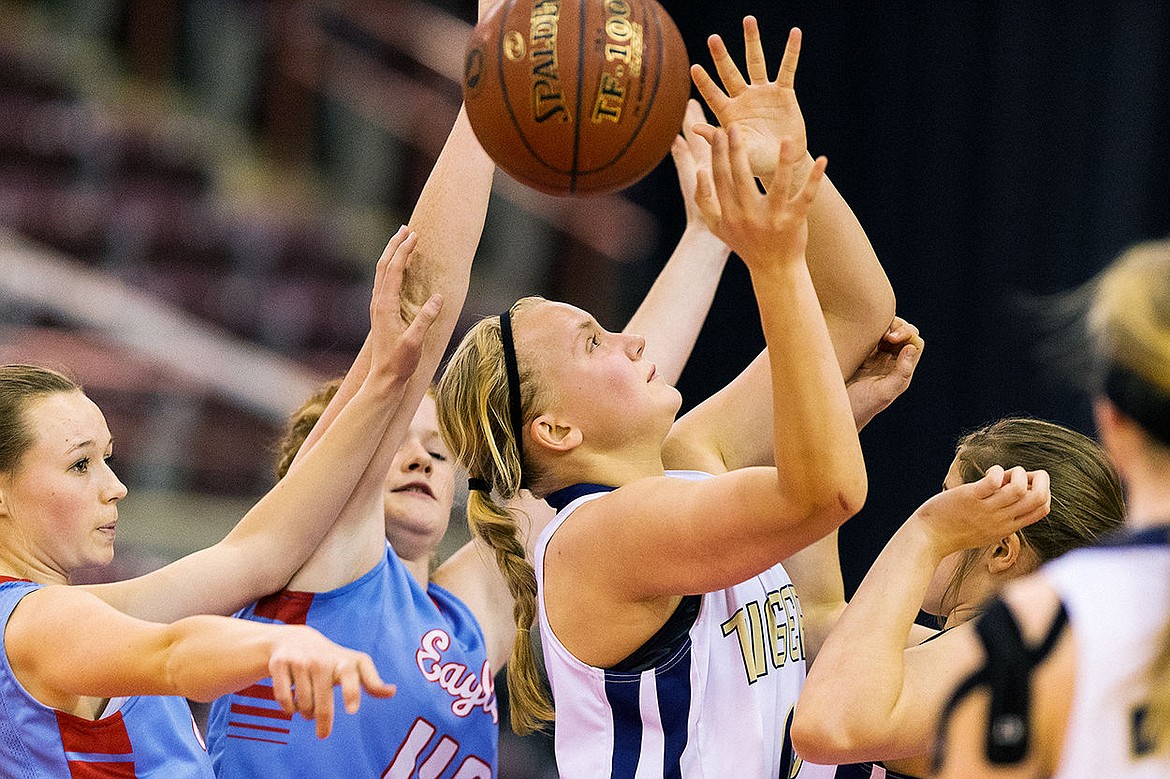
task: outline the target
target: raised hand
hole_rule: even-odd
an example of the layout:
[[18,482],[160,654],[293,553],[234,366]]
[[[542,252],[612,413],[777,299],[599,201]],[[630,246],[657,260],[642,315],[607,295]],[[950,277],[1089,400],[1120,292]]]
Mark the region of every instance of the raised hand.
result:
[[706,223],[695,199],[697,180],[701,171],[711,171],[711,146],[709,141],[695,131],[696,125],[705,126],[705,120],[701,105],[695,99],[689,99],[687,105],[682,128],[682,133],[676,137],[671,148],[671,152],[683,197],[688,227],[699,226],[706,230]]
[[825,171],[827,160],[819,157],[805,176],[799,173],[800,152],[786,138],[780,142],[775,178],[781,183],[764,194],[760,191],[748,161],[748,146],[739,127],[733,126],[727,129],[719,128],[712,133],[712,169],[709,175],[701,171],[697,181],[696,201],[709,228],[739,255],[754,273],[775,262],[803,261],[808,238],[807,215]]
[[[802,36],[798,28],[791,29],[776,80],[769,79],[759,30],[755,17],[749,16],[743,20],[747,74],[746,81],[719,35],[709,36],[708,46],[723,88],[718,85],[701,65],[691,65],[692,79],[721,126],[727,128],[734,126],[741,129],[753,172],[767,184],[774,173],[781,138],[790,138],[796,157],[808,166],[805,123],[793,89]],[[714,127],[700,124],[694,131],[711,140]]]
[[918,328],[896,316],[882,339],[863,363],[845,383],[858,430],[865,426],[871,419],[886,408],[907,389],[912,379],[924,347],[924,340],[920,337]]
[[424,338],[442,309],[442,296],[434,293],[409,319],[402,301],[402,291],[404,271],[417,241],[417,234],[403,227],[392,237],[377,264],[370,307],[371,329],[370,333],[371,355],[370,378],[376,375],[403,380],[408,379],[415,371],[421,358]]
[[956,551],[991,544],[1046,516],[1050,509],[1049,474],[1044,470],[1027,471],[1018,466],[1006,471],[998,464],[988,469],[982,479],[942,491],[928,500],[915,511],[908,522],[917,522],[926,532],[941,557]]
[[360,707],[362,690],[378,698],[389,698],[395,693],[395,686],[382,681],[371,658],[366,654],[337,645],[312,628],[305,626],[274,626],[274,644],[268,664],[273,684],[274,698],[287,713],[299,713],[306,719],[315,719],[317,736],[325,739],[331,732],[334,714],[334,686],[341,686],[346,711],[353,715]]

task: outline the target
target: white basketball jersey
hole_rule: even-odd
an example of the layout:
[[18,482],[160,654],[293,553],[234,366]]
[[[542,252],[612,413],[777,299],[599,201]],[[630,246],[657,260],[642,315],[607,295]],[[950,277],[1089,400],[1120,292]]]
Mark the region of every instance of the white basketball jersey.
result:
[[1133,535],[1119,544],[1075,551],[1043,567],[1042,572],[1066,606],[1077,649],[1075,691],[1060,764],[1053,779],[1164,779],[1170,776],[1170,752],[1155,753],[1134,724],[1142,719],[1148,686],[1145,676],[1164,638],[1170,609],[1170,547],[1167,543],[1168,529],[1162,526]]
[[[694,779],[811,777],[814,770],[831,777],[834,769],[802,764],[792,753],[788,732],[791,714],[805,675],[800,604],[788,575],[780,564],[741,584],[703,595],[699,613],[686,638],[653,668],[639,672],[614,672],[584,664],[563,647],[550,627],[545,610],[543,560],[549,540],[581,504],[600,497],[607,488],[583,494],[566,504],[540,535],[535,551],[539,622],[545,662],[556,708],[555,749],[561,779]],[[710,478],[706,473],[670,472],[675,478]]]

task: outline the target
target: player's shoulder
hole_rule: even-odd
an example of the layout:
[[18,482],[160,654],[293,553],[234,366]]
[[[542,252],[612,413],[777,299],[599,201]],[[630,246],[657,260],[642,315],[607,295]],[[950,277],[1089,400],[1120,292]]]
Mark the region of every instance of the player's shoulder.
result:
[[1033,642],[1043,637],[1063,607],[1057,591],[1049,581],[1039,574],[1033,574],[1014,581],[1005,587],[999,598],[1006,604],[1024,639]]

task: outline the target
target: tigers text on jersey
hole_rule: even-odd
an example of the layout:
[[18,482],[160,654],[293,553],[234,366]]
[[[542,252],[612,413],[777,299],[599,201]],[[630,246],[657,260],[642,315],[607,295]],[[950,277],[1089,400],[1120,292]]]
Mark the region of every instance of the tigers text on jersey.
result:
[[[556,707],[555,752],[561,779],[658,779],[663,777],[768,779],[833,775],[833,768],[803,764],[793,753],[788,733],[793,707],[806,675],[800,605],[790,579],[780,565],[725,590],[704,594],[696,620],[667,655],[646,671],[619,672],[590,666],[575,658],[559,641],[549,625],[544,602],[544,554],[550,539],[581,504],[600,497],[611,488],[594,485],[577,485],[562,491],[558,514],[541,533],[535,551],[539,623],[546,667]],[[673,478],[711,478],[697,472],[669,472]]]
[[1149,779],[1170,777],[1170,750],[1156,753],[1141,732],[1140,725],[1148,688],[1145,676],[1165,636],[1170,612],[1170,528],[1163,526],[1139,532],[1113,544],[1071,552],[1041,568],[1043,577],[1051,584],[1066,607],[1076,646],[1076,673],[1073,698],[1060,763],[1053,779],[1091,778]]
[[[10,779],[69,779],[77,777],[132,779],[136,777],[165,777],[177,779],[214,779],[211,764],[187,702],[182,697],[142,696],[126,698],[115,711],[93,721],[47,707],[31,697],[15,678],[5,650],[0,661],[0,776]],[[6,626],[10,616],[22,598],[43,586],[30,581],[0,577],[0,631]],[[76,640],[84,640],[81,627]]]
[[385,557],[371,571],[343,587],[324,593],[283,591],[260,601],[237,615],[254,621],[309,625],[337,643],[370,654],[382,678],[398,687],[390,699],[363,698],[359,712],[346,715],[337,690],[333,732],[326,740],[317,739],[313,722],[283,712],[273,698],[270,679],[212,703],[207,738],[218,779],[241,777],[332,776],[396,779],[489,779],[496,775],[498,724],[494,684],[481,629],[469,609],[449,592],[437,586],[421,587],[388,546]]

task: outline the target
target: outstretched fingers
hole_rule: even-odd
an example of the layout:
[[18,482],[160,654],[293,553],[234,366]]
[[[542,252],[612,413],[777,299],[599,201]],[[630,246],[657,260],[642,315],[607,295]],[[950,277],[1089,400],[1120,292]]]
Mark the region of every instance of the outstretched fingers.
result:
[[735,188],[730,151],[729,131],[720,130],[715,133],[712,144],[712,154],[711,177],[713,183],[714,197],[718,202],[718,209],[721,220],[733,215],[737,210],[735,206],[738,200]]
[[[711,146],[706,137],[695,129],[699,127],[708,127],[701,107],[697,100],[690,99],[687,104],[680,136],[676,136],[670,149],[685,201],[692,200],[695,187],[696,174],[699,169],[710,166],[711,154]],[[688,214],[691,207],[688,201]]]
[[721,212],[719,203],[715,193],[711,170],[705,168],[696,171],[695,194],[695,202],[705,223],[712,232],[716,231],[721,220]]
[[728,133],[728,152],[731,165],[731,172],[735,190],[737,197],[742,198],[759,196],[755,178],[750,165],[747,148],[740,128],[731,127]]
[[405,322],[401,295],[407,266],[417,242],[417,234],[404,227],[391,240],[377,264],[370,307],[371,325],[371,340],[375,356],[387,369],[400,376],[408,376],[414,372],[422,355],[425,336],[442,311],[442,297],[435,293],[423,304],[409,321]]
[[371,303],[371,320],[374,325],[385,310],[396,311],[400,309],[402,285],[406,265],[417,243],[417,234],[403,226],[395,234],[387,245],[376,266]]
[[[800,216],[805,216],[816,198],[827,168],[827,158],[823,156],[818,157],[803,179],[799,178],[800,161],[802,156],[795,143],[790,138],[781,139],[776,178],[768,196],[773,202],[774,207],[781,207]],[[794,192],[790,197],[788,192]]]
[[748,85],[738,67],[735,63],[720,35],[711,35],[708,39],[708,48],[720,80],[727,95],[733,98],[745,90]]
[[766,61],[757,20],[751,15],[744,17],[743,23],[746,67],[750,83],[754,84],[763,83],[768,80]]
[[[794,89],[795,76],[799,58],[802,35],[800,29],[794,27],[790,31],[777,77],[777,84],[784,88]],[[758,28],[756,32],[758,38]]]
[[692,80],[704,101],[711,109],[721,123],[731,105],[731,100],[715,82],[704,67],[698,64],[693,64],[690,69]]

